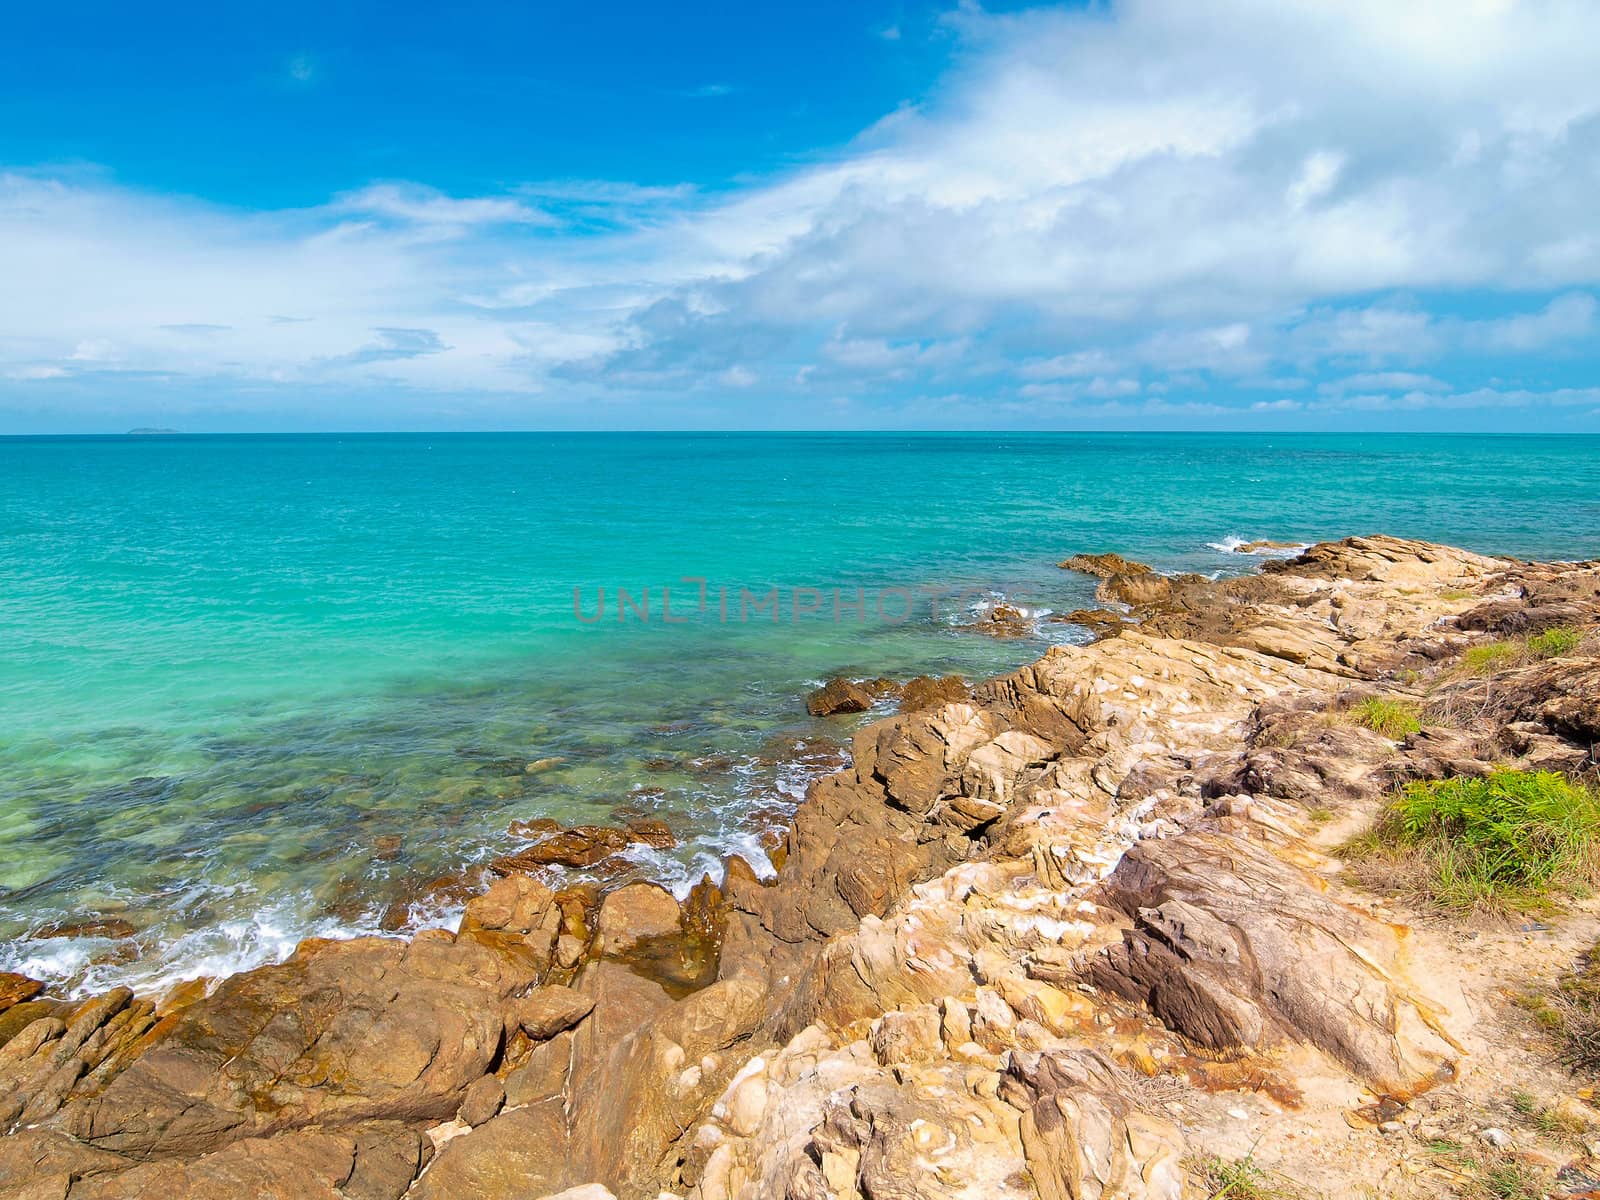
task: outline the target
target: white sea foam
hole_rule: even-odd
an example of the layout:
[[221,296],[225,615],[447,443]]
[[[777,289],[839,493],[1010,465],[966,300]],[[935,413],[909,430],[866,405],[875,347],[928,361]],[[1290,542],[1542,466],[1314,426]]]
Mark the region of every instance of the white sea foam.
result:
[[1258,538],[1244,538],[1230,535],[1218,542],[1206,542],[1205,547],[1220,553],[1241,554],[1263,558],[1291,558],[1297,556],[1309,547],[1312,543],[1296,543],[1284,546],[1260,547],[1247,551],[1242,548],[1262,540]]

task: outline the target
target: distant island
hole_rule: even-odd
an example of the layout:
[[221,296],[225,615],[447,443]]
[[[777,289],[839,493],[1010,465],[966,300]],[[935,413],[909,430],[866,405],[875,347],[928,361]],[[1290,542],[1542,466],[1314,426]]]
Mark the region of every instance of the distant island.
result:
[[147,427],[139,427],[127,431],[127,436],[173,435],[178,433],[179,431],[169,428]]

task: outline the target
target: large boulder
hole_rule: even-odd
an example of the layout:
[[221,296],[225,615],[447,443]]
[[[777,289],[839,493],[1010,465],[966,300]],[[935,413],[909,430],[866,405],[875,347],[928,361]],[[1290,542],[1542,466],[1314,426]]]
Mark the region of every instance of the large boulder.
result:
[[170,1016],[151,1036],[159,1039],[96,1094],[69,1104],[63,1114],[72,1133],[97,1147],[137,1156],[204,1153],[239,1138],[260,1137],[302,1126],[383,1118],[407,1121],[442,1120],[454,1115],[468,1086],[487,1071],[503,1044],[506,1002],[533,985],[539,971],[527,961],[473,942],[433,933],[406,943],[378,938],[304,943],[287,962],[232,976],[210,996]]
[[126,1200],[131,1197],[159,1197],[163,1200],[215,1200],[219,1197],[250,1197],[254,1200],[399,1200],[431,1152],[427,1141],[413,1128],[394,1122],[369,1122],[333,1130],[305,1129],[263,1138],[246,1138],[213,1153],[190,1159],[175,1159],[137,1165],[119,1173],[100,1172],[71,1183],[70,1200]]
[[1312,1043],[1379,1093],[1409,1096],[1454,1078],[1461,1048],[1443,1031],[1432,1008],[1406,985],[1396,930],[1332,899],[1305,871],[1282,860],[1232,818],[1198,825],[1177,837],[1140,842],[1129,850],[1101,888],[1097,899],[1131,919],[1122,941],[1089,958],[1084,979],[1125,999],[1141,1002],[1170,1028],[1210,1051],[1264,1049],[1287,1039]]

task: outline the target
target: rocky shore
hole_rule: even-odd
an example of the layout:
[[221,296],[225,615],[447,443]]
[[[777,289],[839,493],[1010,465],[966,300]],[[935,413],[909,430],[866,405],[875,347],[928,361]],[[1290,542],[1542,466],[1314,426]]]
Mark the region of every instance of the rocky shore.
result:
[[[1514,766],[1592,774],[1600,735],[1600,661],[1588,647],[1497,671],[1491,687],[1456,670],[1472,646],[1555,626],[1590,630],[1600,618],[1600,564],[1532,564],[1377,536],[1323,544],[1234,580],[1163,576],[1113,554],[1078,556],[1062,566],[1099,575],[1103,608],[1073,616],[1098,636],[991,682],[926,681],[902,713],[859,729],[849,766],[813,785],[763,882],[738,859],[681,903],[653,884],[553,891],[538,875],[547,863],[602,856],[656,829],[549,831],[531,852],[506,858],[457,931],[303,944],[287,962],[152,998],[117,990],[78,1003],[51,999],[23,978],[0,976],[0,1199],[120,1197],[583,1198],[726,1200],[1018,1197],[1154,1200],[1204,1195],[1203,1160],[1250,1153],[1326,1195],[1449,1195],[1451,1183],[1414,1166],[1418,1123],[1479,1111],[1510,1072],[1562,1087],[1559,1069],[1540,1064],[1496,1006],[1504,970],[1556,969],[1594,924],[1586,908],[1534,936],[1492,928],[1471,946],[1450,928],[1408,927],[1405,912],[1349,883],[1333,850],[1367,823],[1396,784]],[[1460,696],[1468,721],[1426,724],[1398,739],[1339,717],[1365,697]],[[843,681],[815,702],[823,712],[860,712],[877,681]]]

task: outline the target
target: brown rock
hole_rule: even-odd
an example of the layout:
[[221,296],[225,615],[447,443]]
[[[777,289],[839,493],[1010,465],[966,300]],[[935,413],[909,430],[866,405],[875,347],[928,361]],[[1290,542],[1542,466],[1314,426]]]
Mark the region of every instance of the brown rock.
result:
[[208,997],[167,1018],[158,1041],[113,1078],[98,1095],[68,1104],[62,1115],[70,1132],[100,1148],[139,1155],[204,1153],[233,1140],[319,1123],[382,1117],[408,1121],[441,1120],[456,1113],[466,1087],[484,1073],[503,1042],[502,1001],[532,985],[536,972],[527,965],[474,943],[420,935],[408,945],[380,938],[304,943],[288,961],[228,978]]
[[1116,574],[1104,578],[1096,590],[1096,598],[1102,601],[1121,602],[1135,607],[1163,602],[1171,598],[1174,588],[1174,580],[1168,577],[1147,572],[1133,574]]
[[32,936],[38,938],[100,938],[115,939],[131,937],[136,932],[134,926],[123,918],[91,917],[80,921],[48,924],[33,931]]
[[399,1200],[426,1160],[425,1142],[415,1130],[390,1122],[372,1122],[333,1131],[298,1131],[265,1138],[250,1138],[194,1159],[146,1163],[118,1173],[102,1172],[72,1184],[72,1196],[96,1200],[123,1200],[128,1197],[160,1197],[164,1200],[215,1200],[219,1197],[250,1197],[254,1200]]
[[634,842],[660,849],[674,848],[679,843],[669,826],[664,821],[654,818],[640,817],[626,821],[626,829]]
[[1002,1096],[1022,1113],[1020,1135],[1028,1170],[1040,1197],[1117,1196],[1132,1200],[1176,1200],[1186,1194],[1183,1160],[1185,1147],[1181,1133],[1168,1121],[1141,1111],[1131,1079],[1102,1054],[1093,1050],[1063,1050],[1046,1053],[1014,1052],[1002,1084]]
[[554,909],[554,896],[550,889],[540,882],[525,875],[514,875],[495,881],[484,895],[476,897],[468,902],[462,920],[462,931],[475,929],[502,930],[528,934],[540,928]]
[[505,1111],[478,1128],[445,1144],[420,1180],[406,1194],[408,1200],[518,1200],[558,1190],[564,1185],[567,1162],[567,1135],[560,1102],[550,1101]]
[[20,974],[9,972],[0,972],[0,1014],[17,1004],[30,1000],[44,990],[43,983]]
[[596,1011],[578,1031],[574,1054],[579,1067],[570,1084],[573,1112],[569,1168],[573,1180],[600,1180],[621,1195],[653,1195],[674,1143],[719,1093],[748,1055],[739,1052],[756,1031],[764,1014],[766,993],[762,983],[749,978],[719,980],[675,1005],[665,1004],[665,994],[629,972],[602,962],[581,983],[597,997]]
[[626,830],[611,827],[591,826],[578,826],[545,836],[542,840],[522,851],[493,861],[489,866],[496,874],[505,875],[530,871],[544,866],[557,865],[575,868],[590,867],[626,848],[635,840]]
[[1122,942],[1090,960],[1086,979],[1099,988],[1146,1004],[1164,1023],[1210,1050],[1262,1048],[1290,1036],[1316,1045],[1382,1094],[1410,1095],[1453,1077],[1460,1050],[1433,1027],[1427,1006],[1407,991],[1391,967],[1399,956],[1395,930],[1331,900],[1304,871],[1279,859],[1258,841],[1231,834],[1221,821],[1214,827],[1199,826],[1173,838],[1141,842],[1130,849],[1104,884],[1102,900],[1134,919]]
[[918,712],[939,707],[948,702],[968,699],[969,691],[966,681],[961,676],[951,675],[937,678],[923,675],[913,678],[905,685],[900,702],[900,711],[904,713]]
[[541,838],[560,831],[564,827],[552,818],[537,818],[513,820],[508,826],[507,833],[510,837],[534,839]]
[[940,1056],[943,1048],[940,1033],[939,1011],[932,1004],[887,1012],[872,1025],[870,1043],[874,1056],[881,1065],[888,1066],[907,1063],[928,1062]]
[[680,906],[670,892],[656,884],[639,881],[609,893],[602,902],[597,923],[603,954],[624,956],[649,940],[675,936],[681,933]]
[[1116,553],[1075,555],[1057,564],[1061,568],[1095,576],[1103,579],[1119,575],[1128,576],[1152,573],[1148,565],[1128,559]]
[[1106,609],[1078,609],[1062,614],[1052,614],[1049,620],[1054,623],[1073,624],[1081,626],[1087,629],[1098,638],[1114,636],[1130,623],[1122,614]]
[[806,702],[807,711],[812,715],[820,717],[841,714],[851,714],[867,711],[873,704],[873,695],[865,689],[842,677],[836,677],[811,693]]
[[539,988],[512,1003],[508,1024],[516,1024],[535,1042],[545,1041],[575,1026],[594,1009],[595,1003],[593,997],[566,987],[548,986]]
[[506,1092],[502,1081],[494,1075],[484,1075],[467,1088],[456,1118],[465,1124],[476,1127],[485,1124],[498,1113],[505,1100]]

